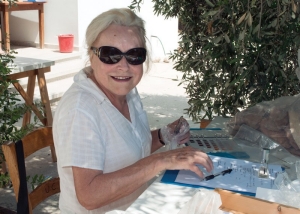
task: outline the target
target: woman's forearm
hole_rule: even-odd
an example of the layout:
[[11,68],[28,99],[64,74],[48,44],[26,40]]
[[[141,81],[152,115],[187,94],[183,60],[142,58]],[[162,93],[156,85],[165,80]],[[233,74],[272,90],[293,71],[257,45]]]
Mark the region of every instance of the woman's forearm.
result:
[[76,194],[78,199],[82,206],[89,210],[95,209],[106,205],[110,203],[128,195],[132,193],[156,175],[163,170],[162,164],[160,164],[161,154],[154,154],[143,159],[139,161],[132,165],[122,169],[115,172],[103,174],[102,171],[73,167],[73,171]]
[[213,168],[213,164],[208,155],[199,150],[189,147],[180,148],[164,152],[156,153],[142,159],[127,167],[114,172],[103,174],[103,171],[73,167],[72,166],[73,171],[76,194],[81,205],[88,209],[95,209],[101,207],[128,195],[132,193],[160,172],[166,169],[175,170],[181,169],[190,170],[196,173],[200,177],[204,177],[203,172],[198,168],[197,164],[202,165],[209,173]]

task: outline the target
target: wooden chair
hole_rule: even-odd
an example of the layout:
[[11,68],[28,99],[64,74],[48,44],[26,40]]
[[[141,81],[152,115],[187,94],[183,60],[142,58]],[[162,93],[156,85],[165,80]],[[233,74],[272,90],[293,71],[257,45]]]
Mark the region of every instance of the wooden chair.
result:
[[[5,157],[8,170],[13,186],[14,191],[16,199],[18,203],[18,210],[21,203],[27,205],[26,209],[29,209],[29,213],[32,214],[32,211],[37,205],[50,196],[60,192],[59,178],[54,178],[47,180],[41,184],[31,192],[28,193],[26,177],[25,166],[25,158],[37,151],[43,148],[50,146],[54,146],[53,138],[52,133],[52,127],[44,127],[36,130],[28,134],[19,141],[15,143],[16,142],[8,142],[2,145],[2,149]],[[21,161],[24,167],[18,163],[18,157],[20,161],[20,157],[22,158]],[[24,153],[20,152],[19,145],[23,146],[23,152]],[[28,196],[28,200],[26,200],[26,196]],[[22,174],[22,167],[24,172]]]

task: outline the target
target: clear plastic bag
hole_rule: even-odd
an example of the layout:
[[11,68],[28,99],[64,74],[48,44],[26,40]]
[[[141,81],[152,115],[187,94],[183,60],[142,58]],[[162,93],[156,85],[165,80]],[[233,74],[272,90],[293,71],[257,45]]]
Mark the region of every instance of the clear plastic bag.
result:
[[300,94],[295,96],[286,96],[278,98],[273,101],[268,101],[262,102],[254,106],[242,111],[237,113],[227,124],[227,129],[230,135],[235,136],[238,132],[243,124],[244,125],[248,126],[257,131],[261,133],[266,137],[264,141],[265,143],[270,140],[280,145],[292,154],[295,155],[300,156]]
[[277,143],[276,143],[271,139],[262,133],[244,124],[242,124],[239,129],[234,138],[243,139],[249,142],[250,146],[254,146],[253,145],[257,146],[262,149],[263,148],[273,149],[279,146]]
[[219,209],[222,203],[221,200],[220,195],[216,192],[212,190],[204,189],[200,189],[200,190],[196,192],[196,193],[184,207],[180,210],[178,214],[226,214],[229,212],[225,212]]
[[242,151],[244,151],[250,156],[246,159],[249,161],[261,163],[263,162],[263,152],[266,148],[269,152],[268,163],[273,164],[277,164],[281,165],[293,180],[296,178],[296,173],[294,165],[297,160],[299,160],[299,157],[293,155],[282,146],[261,132],[248,126],[244,124],[240,126],[238,131],[233,138],[234,141],[240,149]]
[[179,147],[180,147],[180,142],[184,137],[186,133],[190,131],[190,127],[187,121],[182,117],[181,116],[178,120],[178,123],[175,125],[174,126],[174,122],[165,126],[161,128],[161,135],[166,146],[168,151],[169,150],[175,149]]
[[283,203],[290,206],[298,208],[300,208],[299,202],[300,200],[300,192],[299,194],[300,189],[299,185],[297,185],[293,184],[288,175],[286,172],[284,172],[278,174],[274,182],[278,189],[279,189],[282,200],[283,198]]

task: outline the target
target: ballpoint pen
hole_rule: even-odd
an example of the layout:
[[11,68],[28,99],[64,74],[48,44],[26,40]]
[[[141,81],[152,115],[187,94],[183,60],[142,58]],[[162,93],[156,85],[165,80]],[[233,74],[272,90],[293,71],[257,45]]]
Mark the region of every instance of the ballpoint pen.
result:
[[218,173],[206,176],[203,180],[210,180],[220,175],[230,174],[232,171],[232,169],[227,169]]

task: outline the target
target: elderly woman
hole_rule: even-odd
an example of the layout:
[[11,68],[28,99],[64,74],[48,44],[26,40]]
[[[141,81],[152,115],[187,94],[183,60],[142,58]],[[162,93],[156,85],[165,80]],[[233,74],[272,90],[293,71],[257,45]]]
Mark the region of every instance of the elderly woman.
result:
[[[170,135],[177,126],[178,120],[162,129],[150,131],[146,114],[144,110],[136,88],[143,75],[143,63],[147,61],[146,40],[143,20],[128,9],[112,9],[97,16],[89,25],[86,32],[86,40],[90,62],[90,67],[83,68],[74,78],[74,82],[63,96],[55,113],[53,128],[54,139],[58,161],[57,164],[61,187],[59,206],[62,213],[103,213],[115,209],[125,210],[147,187],[147,182],[160,172],[167,169],[183,169],[192,170],[200,176],[204,176],[195,164],[201,164],[210,172],[213,166],[208,156],[204,152],[187,147],[149,155],[171,141]],[[189,130],[179,127],[178,134],[174,137],[178,143],[186,143],[189,139]]]

